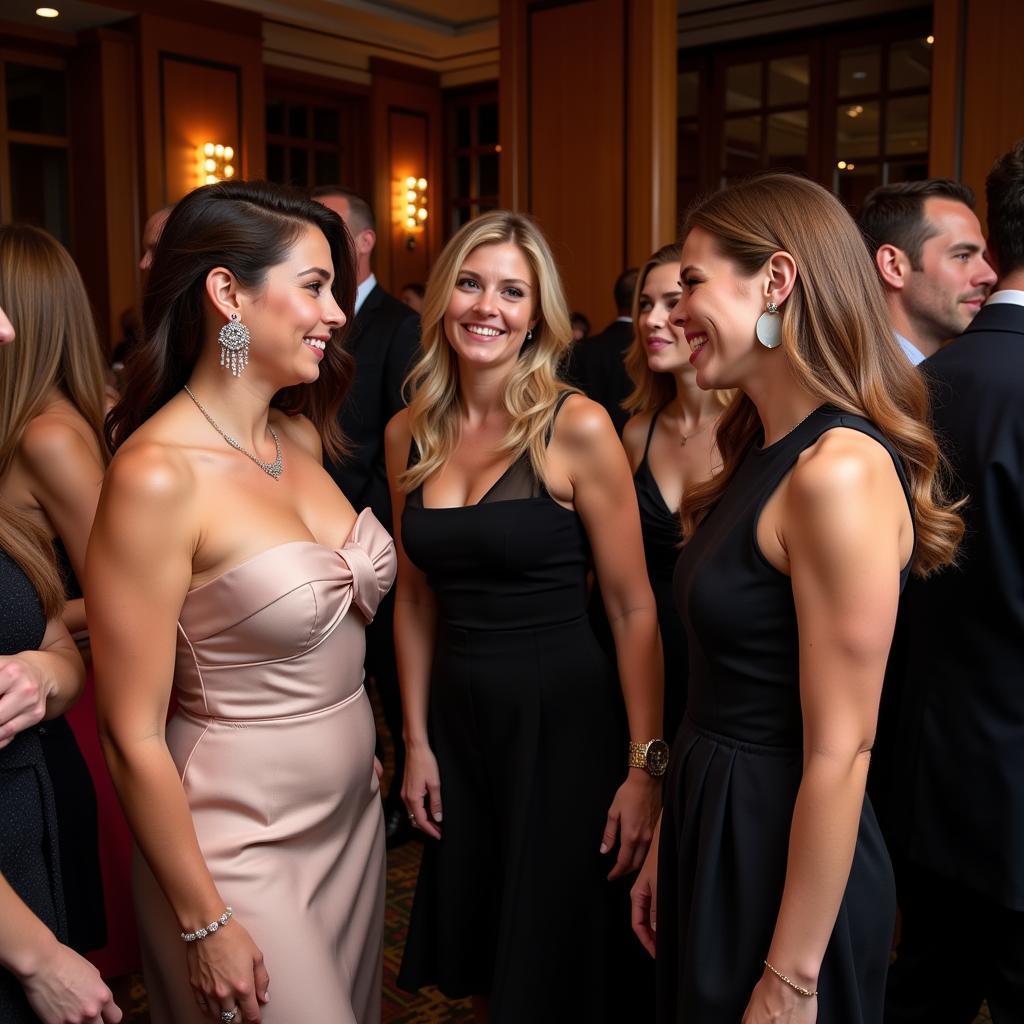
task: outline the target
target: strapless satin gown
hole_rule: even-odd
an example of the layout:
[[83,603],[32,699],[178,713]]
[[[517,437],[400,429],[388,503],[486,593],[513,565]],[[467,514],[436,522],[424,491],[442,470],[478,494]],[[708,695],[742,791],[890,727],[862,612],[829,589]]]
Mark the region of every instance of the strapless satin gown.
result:
[[[373,765],[375,733],[370,704],[363,687],[364,629],[394,579],[396,562],[392,539],[368,510],[359,515],[348,542],[339,550],[302,540],[273,547],[190,592],[180,613],[174,683],[179,707],[167,727],[167,743],[182,779],[200,846],[220,892],[264,954],[270,978],[270,1001],[261,1013],[265,1024],[329,1021],[333,1024],[371,1024],[380,1020],[385,854],[381,802]],[[134,880],[152,1024],[209,1024],[198,1009],[189,985],[180,925],[144,861],[136,855]]]

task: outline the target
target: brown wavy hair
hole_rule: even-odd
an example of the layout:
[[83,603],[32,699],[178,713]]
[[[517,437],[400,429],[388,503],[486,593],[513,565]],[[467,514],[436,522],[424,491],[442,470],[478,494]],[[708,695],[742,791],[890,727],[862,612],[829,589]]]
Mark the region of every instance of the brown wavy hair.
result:
[[0,305],[13,325],[17,341],[0,349],[0,478],[6,476],[28,425],[46,406],[51,389],[57,388],[74,407],[96,435],[104,464],[110,460],[103,429],[106,407],[105,364],[88,298],[80,273],[67,250],[46,231],[26,224],[0,226]]
[[0,547],[24,572],[39,597],[48,620],[58,617],[65,605],[64,586],[60,577],[52,545],[46,533],[23,512],[7,501],[0,499]]
[[[624,358],[624,366],[634,386],[633,391],[622,401],[622,408],[634,415],[646,413],[660,409],[676,396],[676,384],[673,374],[654,372],[649,366],[645,344],[639,330],[640,298],[650,272],[661,265],[681,263],[682,243],[677,242],[662,247],[652,254],[638,272],[632,303],[631,313],[634,326],[634,336]],[[723,408],[731,401],[735,391],[728,389],[715,389],[714,393]]]
[[[210,271],[219,266],[229,269],[244,289],[259,290],[270,268],[283,262],[303,230],[311,225],[321,229],[329,244],[334,270],[331,289],[347,320],[344,332],[352,324],[355,296],[355,261],[350,237],[339,217],[328,208],[289,188],[264,182],[229,181],[200,187],[187,195],[171,211],[156,248],[143,305],[143,336],[132,348],[125,365],[124,395],[107,417],[106,430],[111,450],[115,450],[143,423],[184,387],[206,341],[204,334],[205,281]],[[354,363],[342,344],[328,344],[316,383],[291,386],[277,393],[270,404],[288,415],[306,414],[319,431],[326,456],[337,461],[346,451],[336,414],[352,382]]]
[[[953,560],[964,526],[945,490],[946,467],[930,427],[930,407],[925,383],[900,350],[891,329],[879,279],[854,222],[835,196],[816,184],[793,175],[771,173],[744,181],[702,199],[685,217],[683,239],[697,226],[712,235],[719,253],[733,262],[741,274],[754,276],[776,251],[790,253],[798,269],[795,286],[781,308],[782,345],[798,383],[818,400],[871,420],[894,446],[909,481],[916,538],[912,570],[922,577]],[[745,454],[762,429],[753,401],[741,393],[719,420],[717,440],[724,467],[717,476],[684,494],[681,514],[686,539],[721,496]]]

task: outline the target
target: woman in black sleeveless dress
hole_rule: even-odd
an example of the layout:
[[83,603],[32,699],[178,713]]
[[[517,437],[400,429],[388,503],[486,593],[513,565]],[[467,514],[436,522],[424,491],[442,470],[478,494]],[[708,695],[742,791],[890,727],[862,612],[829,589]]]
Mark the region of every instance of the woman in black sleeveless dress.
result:
[[678,299],[680,244],[671,244],[656,251],[639,271],[633,307],[634,338],[624,361],[635,388],[623,404],[632,415],[621,436],[634,475],[649,579],[656,599],[665,667],[664,732],[671,742],[681,722],[686,703],[688,656],[685,634],[679,627],[671,580],[682,540],[678,510],[684,491],[709,478],[720,465],[715,440],[715,427],[731,393],[717,391],[705,392],[697,387],[684,332],[671,323],[670,313]]
[[[78,1019],[118,1022],[122,1017],[95,968],[66,946],[68,931],[58,845],[56,803],[40,734],[42,719],[52,720],[76,700],[84,679],[82,660],[59,616],[62,603],[60,581],[42,535],[19,513],[0,501],[0,1021],[11,1024]],[[0,311],[0,343],[6,324]]]
[[929,430],[926,390],[895,344],[876,275],[853,222],[836,198],[814,183],[788,175],[768,175],[710,196],[687,217],[681,263],[682,295],[672,317],[686,331],[699,386],[741,389],[717,429],[723,473],[683,498],[683,525],[687,540],[675,572],[675,591],[691,649],[687,714],[672,754],[659,837],[634,887],[634,930],[658,959],[658,1020],[664,1024],[879,1024],[896,907],[891,867],[864,786],[900,589],[910,571],[925,573],[950,561],[963,528],[937,485],[938,450]]
[[[661,670],[655,606],[645,574],[637,509],[626,460],[606,412],[558,382],[555,370],[571,336],[554,260],[534,224],[521,216],[499,212],[482,216],[454,236],[434,269],[425,298],[422,359],[412,373],[412,403],[387,427],[387,457],[400,544],[395,636],[409,749],[403,793],[413,823],[428,835],[399,982],[409,990],[436,982],[447,996],[476,996],[479,1015],[494,1022],[623,1021],[633,999],[625,892],[610,881],[633,871],[642,861],[660,801]],[[587,572],[596,563],[617,649],[622,692],[587,619]],[[627,768],[627,742],[635,740],[634,767]]]

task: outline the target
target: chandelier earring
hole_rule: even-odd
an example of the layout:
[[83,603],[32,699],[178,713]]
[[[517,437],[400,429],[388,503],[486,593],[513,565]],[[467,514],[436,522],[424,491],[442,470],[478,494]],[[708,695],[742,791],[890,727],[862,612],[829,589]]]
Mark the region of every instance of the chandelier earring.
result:
[[781,317],[777,304],[773,301],[768,301],[765,312],[758,317],[755,327],[756,336],[761,345],[769,349],[776,349],[782,342]]
[[220,365],[230,370],[234,377],[239,377],[247,365],[248,361],[250,337],[249,329],[241,322],[237,313],[230,313],[230,319],[221,328],[218,337],[220,348]]

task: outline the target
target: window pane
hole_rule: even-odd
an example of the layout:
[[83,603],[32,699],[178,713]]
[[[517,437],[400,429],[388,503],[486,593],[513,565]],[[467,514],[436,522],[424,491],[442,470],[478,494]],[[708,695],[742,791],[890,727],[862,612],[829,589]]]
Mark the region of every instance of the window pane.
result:
[[853,170],[835,171],[834,190],[850,211],[854,214],[859,210],[869,191],[882,183],[879,164],[857,164]]
[[860,104],[843,104],[837,108],[836,119],[836,159],[849,161],[862,157],[877,157],[879,150],[879,104],[873,101]]
[[337,184],[341,178],[338,153],[333,151],[319,151],[314,154],[314,185]]
[[9,146],[12,220],[33,224],[44,228],[67,246],[70,241],[67,200],[68,192],[68,153],[66,149],[13,143]]
[[285,183],[285,165],[284,146],[271,144],[267,148],[267,177],[269,181],[280,184]]
[[339,138],[339,115],[337,109],[327,108],[313,108],[313,136],[316,141],[328,143],[337,143]]
[[288,114],[288,134],[293,137],[302,138],[306,138],[308,134],[308,125],[307,108],[304,106],[289,107]]
[[499,126],[498,107],[497,103],[484,103],[478,107],[478,143],[482,145],[493,145],[499,142]]
[[724,125],[722,166],[725,177],[729,179],[746,175],[758,170],[761,166],[760,152],[762,118],[758,116],[727,119]]
[[484,197],[496,197],[499,190],[499,175],[498,162],[499,158],[497,154],[487,154],[479,156],[479,196]]
[[770,60],[768,67],[768,101],[770,105],[787,105],[807,102],[809,90],[809,62],[806,54]]
[[700,151],[698,147],[698,126],[696,122],[679,122],[677,136],[677,169],[680,176],[695,177],[700,173]]
[[725,107],[726,111],[735,111],[761,107],[761,78],[762,64],[758,62],[735,66],[727,68]]
[[888,88],[894,90],[913,88],[929,88],[931,75],[931,58],[932,48],[922,37],[893,44],[890,48]]
[[298,187],[306,187],[309,183],[308,172],[308,155],[306,150],[292,147],[289,152],[289,183]]
[[471,219],[471,211],[469,205],[455,207],[453,218],[454,229],[462,226]]
[[699,93],[699,71],[681,71],[677,78],[678,104],[677,117],[696,117],[698,113]]
[[464,106],[456,109],[456,146],[459,148],[469,147],[472,143],[471,132],[471,108]]
[[843,97],[867,93],[874,93],[880,91],[880,70],[881,62],[879,46],[873,46],[854,49],[844,50],[840,53],[838,77],[838,96]]
[[917,96],[907,97],[890,100],[887,105],[886,142],[886,152],[903,154],[926,153],[928,149],[929,126],[928,122],[929,108],[928,94]]
[[911,159],[888,162],[888,183],[895,183],[905,181],[912,181],[923,180],[929,177],[928,171],[927,156],[916,160]]
[[8,130],[57,135],[65,135],[67,130],[66,112],[65,74],[61,71],[15,64],[6,64],[5,69],[8,126]]
[[456,158],[456,179],[455,196],[462,198],[468,198],[472,196],[471,173],[471,161],[469,157],[465,156],[461,156]]
[[808,117],[806,110],[799,110],[769,115],[767,129],[767,162],[769,167],[805,172],[807,167]]
[[275,135],[279,135],[284,134],[284,106],[282,102],[278,101],[267,102],[266,109],[266,130],[268,134]]

